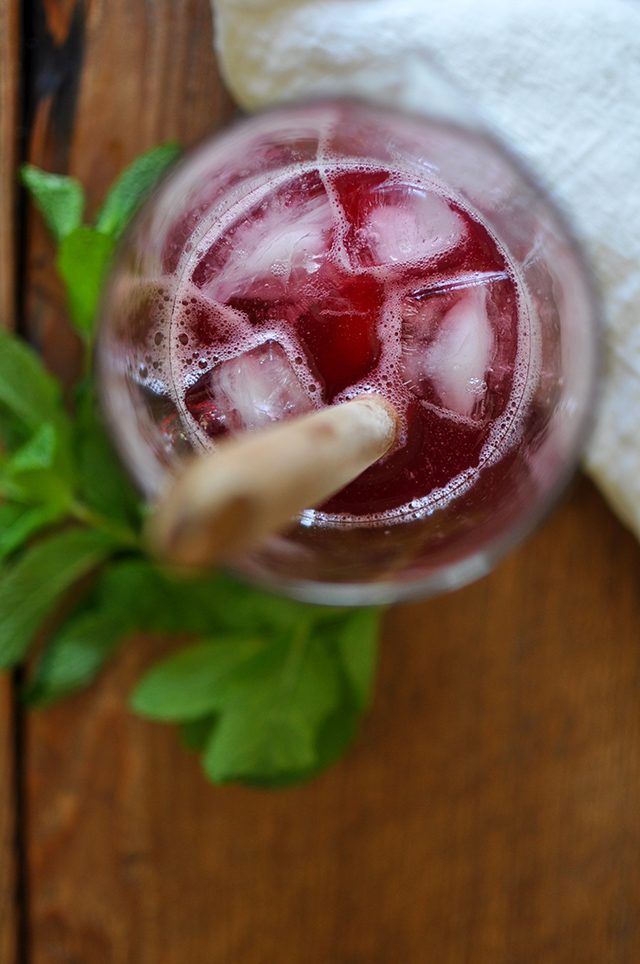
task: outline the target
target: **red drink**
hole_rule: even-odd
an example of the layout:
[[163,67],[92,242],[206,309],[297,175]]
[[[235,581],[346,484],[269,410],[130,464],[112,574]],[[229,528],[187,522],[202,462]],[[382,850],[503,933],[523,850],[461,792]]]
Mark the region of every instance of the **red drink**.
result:
[[475,482],[480,466],[499,460],[517,441],[529,359],[529,320],[519,295],[516,270],[486,226],[458,201],[427,180],[410,179],[392,170],[318,166],[285,174],[280,184],[261,186],[254,197],[238,204],[201,239],[182,276],[171,326],[172,367],[176,397],[187,430],[204,441],[264,425],[366,392],[378,392],[394,403],[403,421],[395,449],[322,507],[324,513],[369,517],[425,510],[430,502],[447,500]]
[[587,422],[595,378],[594,318],[589,285],[564,225],[530,179],[496,143],[478,133],[451,125],[345,103],[286,108],[245,122],[200,148],[168,179],[138,219],[121,252],[106,299],[100,358],[107,407],[123,456],[146,493],[155,497],[178,459],[224,438],[369,392],[385,395],[401,414],[401,428],[395,448],[324,505],[304,512],[284,537],[276,537],[237,564],[253,580],[318,601],[374,602],[442,591],[482,573],[537,520],[574,467]]

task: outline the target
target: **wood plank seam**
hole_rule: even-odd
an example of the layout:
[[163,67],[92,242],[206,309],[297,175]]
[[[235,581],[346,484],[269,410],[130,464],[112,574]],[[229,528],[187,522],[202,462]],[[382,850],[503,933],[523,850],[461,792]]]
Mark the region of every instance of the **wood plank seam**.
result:
[[[17,302],[16,275],[17,266],[16,247],[17,226],[16,209],[17,198],[16,179],[16,165],[18,154],[19,66],[19,0],[1,0],[0,5],[0,325],[10,327],[14,326]],[[19,841],[16,795],[18,755],[14,740],[16,729],[16,712],[14,702],[14,680],[8,675],[0,677],[0,961],[4,964],[19,964],[18,940],[19,924],[17,856]]]

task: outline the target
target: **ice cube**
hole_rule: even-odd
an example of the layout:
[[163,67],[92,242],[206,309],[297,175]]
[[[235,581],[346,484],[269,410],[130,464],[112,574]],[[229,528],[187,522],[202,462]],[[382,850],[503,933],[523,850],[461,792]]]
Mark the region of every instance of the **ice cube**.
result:
[[494,336],[488,313],[488,289],[486,285],[476,285],[418,302],[408,298],[404,313],[402,338],[403,342],[402,363],[405,382],[419,398],[437,403],[461,416],[471,416],[482,400],[487,390],[486,376],[494,353]]
[[357,234],[358,257],[362,266],[406,266],[433,260],[458,245],[464,239],[465,227],[462,217],[439,194],[410,185],[388,184],[374,190],[367,206],[368,210],[363,219]]
[[254,348],[219,364],[199,379],[185,394],[186,407],[208,435],[215,436],[223,433],[255,429],[291,416],[303,414],[314,407],[282,346],[274,340],[268,340]]
[[299,184],[296,191],[282,192],[274,197],[262,208],[252,212],[221,243],[221,250],[211,250],[205,258],[204,272],[200,265],[194,274],[194,281],[202,287],[207,296],[217,301],[225,302],[234,297],[282,298],[291,280],[301,281],[317,272],[328,255],[332,243],[334,224],[331,207],[323,186],[306,196]]

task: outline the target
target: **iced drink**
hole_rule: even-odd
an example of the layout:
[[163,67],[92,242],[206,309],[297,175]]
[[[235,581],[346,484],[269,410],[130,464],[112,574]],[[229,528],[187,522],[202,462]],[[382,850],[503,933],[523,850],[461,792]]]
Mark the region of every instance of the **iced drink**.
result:
[[[535,497],[541,466],[533,467],[533,453],[544,448],[545,467],[555,458],[544,434],[562,393],[560,319],[552,270],[530,254],[536,242],[525,230],[534,213],[521,211],[520,233],[507,240],[471,192],[459,189],[473,165],[456,157],[457,175],[449,180],[438,157],[449,134],[436,127],[415,158],[408,155],[413,129],[397,131],[398,120],[385,119],[393,128],[392,149],[368,151],[362,131],[375,124],[376,112],[333,105],[292,111],[305,134],[292,139],[290,124],[270,143],[258,135],[253,153],[237,157],[237,170],[220,162],[212,173],[201,154],[179,211],[180,173],[171,187],[170,217],[150,210],[137,229],[148,245],[138,251],[134,284],[121,279],[111,317],[113,365],[124,371],[142,439],[158,463],[168,464],[185,451],[215,447],[220,440],[368,393],[385,395],[400,414],[400,428],[394,449],[323,505],[308,508],[286,539],[278,539],[246,561],[246,571],[263,580],[337,583],[411,579],[465,560],[518,521]],[[506,206],[504,184],[492,184],[496,207]],[[496,179],[490,167],[475,176]]]
[[354,515],[360,520],[418,513],[457,497],[461,487],[472,487],[483,467],[501,460],[519,442],[527,407],[527,389],[536,377],[531,364],[531,320],[517,271],[495,237],[471,211],[428,179],[410,179],[393,169],[316,166],[286,172],[279,185],[268,184],[235,207],[201,239],[177,287],[170,331],[172,390],[186,431],[205,444],[371,391],[392,401],[402,419],[396,448],[321,508],[323,515]]

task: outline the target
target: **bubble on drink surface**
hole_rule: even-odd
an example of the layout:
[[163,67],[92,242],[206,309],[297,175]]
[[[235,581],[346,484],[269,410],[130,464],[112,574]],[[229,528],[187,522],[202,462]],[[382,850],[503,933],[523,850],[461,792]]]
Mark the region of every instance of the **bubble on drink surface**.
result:
[[284,348],[274,340],[268,340],[254,348],[223,361],[197,380],[187,391],[185,397],[186,408],[202,429],[211,437],[225,433],[256,429],[312,410],[315,406],[291,364]]

